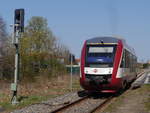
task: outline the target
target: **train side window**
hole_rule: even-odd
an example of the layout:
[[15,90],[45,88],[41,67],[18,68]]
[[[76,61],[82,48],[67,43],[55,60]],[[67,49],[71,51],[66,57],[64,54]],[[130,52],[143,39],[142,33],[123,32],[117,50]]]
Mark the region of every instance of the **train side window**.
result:
[[120,67],[123,68],[130,68],[130,72],[132,72],[136,71],[136,63],[137,61],[136,56],[135,56],[128,51],[129,50],[124,49],[123,55],[122,58]]
[[130,72],[133,72],[133,56],[130,52]]
[[126,49],[125,52],[125,68],[129,68],[130,64],[130,58],[129,53]]
[[125,49],[123,52],[122,60],[121,58],[121,63],[120,67],[123,68],[125,68]]

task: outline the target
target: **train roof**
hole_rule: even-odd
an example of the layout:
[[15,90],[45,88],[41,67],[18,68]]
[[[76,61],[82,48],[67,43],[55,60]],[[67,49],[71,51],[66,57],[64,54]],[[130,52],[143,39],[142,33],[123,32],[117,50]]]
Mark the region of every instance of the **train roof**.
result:
[[134,49],[127,45],[127,44],[125,40],[126,39],[115,37],[97,37],[93,38],[86,40],[86,43],[89,44],[102,44],[100,43],[108,44],[117,44],[119,40],[121,40],[124,46],[124,48],[125,48],[134,55],[136,55]]

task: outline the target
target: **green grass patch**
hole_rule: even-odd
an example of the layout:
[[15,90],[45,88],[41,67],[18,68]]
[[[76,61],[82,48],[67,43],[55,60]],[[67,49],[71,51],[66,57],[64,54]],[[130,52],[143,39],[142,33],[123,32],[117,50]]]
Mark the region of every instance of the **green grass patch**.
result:
[[5,94],[1,93],[0,94],[0,98],[5,96]]
[[31,95],[33,96],[27,96],[23,97],[23,96],[18,97],[19,103],[20,104],[12,105],[10,101],[2,102],[0,102],[0,106],[7,111],[12,111],[13,110],[22,108],[29,105],[38,103],[42,101],[47,100],[47,99],[56,97],[57,95],[42,96],[37,96]]

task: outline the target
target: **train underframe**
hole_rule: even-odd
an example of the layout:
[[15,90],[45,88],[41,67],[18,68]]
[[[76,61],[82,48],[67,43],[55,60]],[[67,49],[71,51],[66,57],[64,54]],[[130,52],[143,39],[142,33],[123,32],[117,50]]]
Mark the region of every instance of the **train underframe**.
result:
[[83,88],[84,89],[88,91],[89,92],[93,92],[108,93],[116,93],[121,90],[124,89],[126,89],[129,84],[134,80],[136,76],[135,75],[133,79],[132,77],[129,81],[128,78],[130,77],[126,76],[121,78],[110,78],[112,77],[104,78],[106,77],[102,78],[102,76],[97,76],[97,77],[93,75],[93,79],[91,75],[91,78],[86,76],[83,80],[83,78],[80,78],[80,83]]

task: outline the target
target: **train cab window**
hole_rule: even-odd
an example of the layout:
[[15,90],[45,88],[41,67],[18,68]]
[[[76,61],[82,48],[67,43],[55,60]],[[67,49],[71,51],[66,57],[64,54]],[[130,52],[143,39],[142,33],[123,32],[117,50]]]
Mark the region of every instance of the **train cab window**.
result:
[[102,66],[107,67],[112,67],[113,65],[114,58],[116,50],[116,45],[89,45],[87,46],[86,59],[86,66],[89,67],[94,67],[92,66],[97,67],[104,67]]

